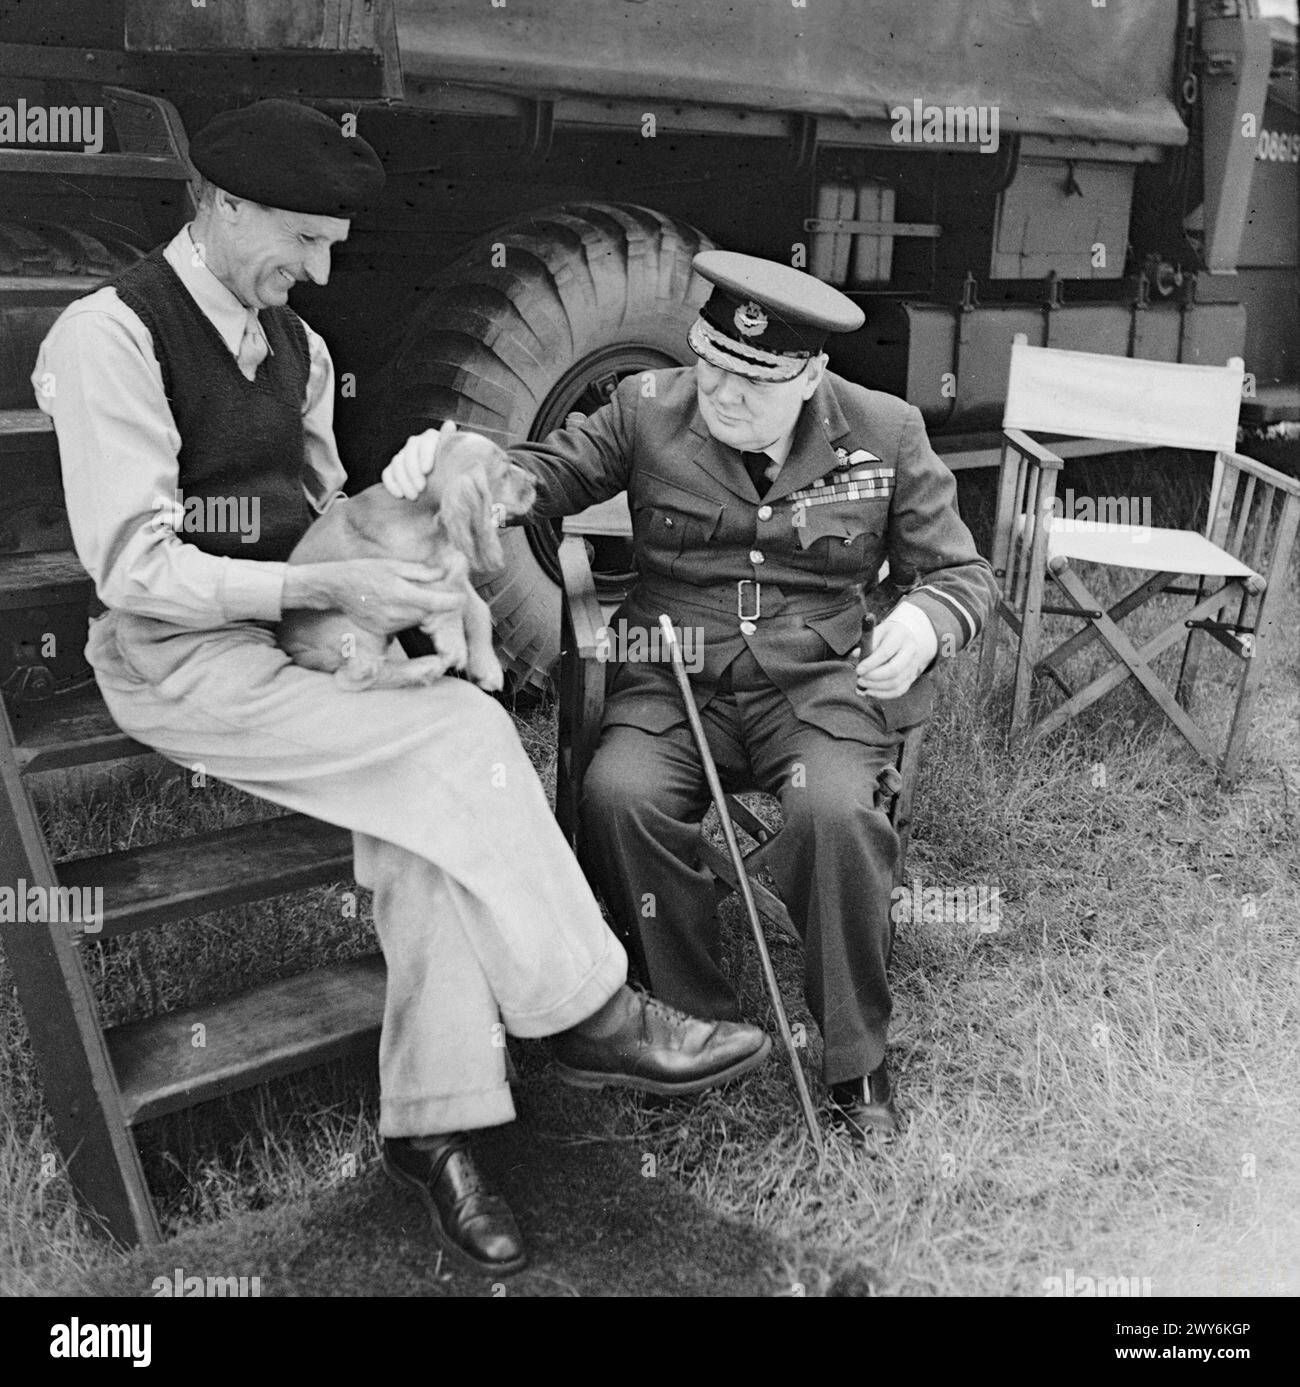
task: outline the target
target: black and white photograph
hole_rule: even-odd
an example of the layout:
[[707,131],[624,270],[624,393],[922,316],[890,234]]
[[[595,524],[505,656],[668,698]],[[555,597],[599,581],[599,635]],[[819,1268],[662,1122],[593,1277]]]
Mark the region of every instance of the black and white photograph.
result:
[[[333,1334],[395,1333],[413,1300],[882,1300],[820,1331],[946,1353],[1038,1302],[1038,1332],[1078,1362],[1262,1360],[1283,1344],[1279,1300],[1300,1296],[1300,133],[1296,0],[0,0],[0,1286],[22,1354],[178,1370],[248,1361],[245,1334],[275,1322],[328,1369]],[[897,1311],[937,1299],[969,1302],[944,1336]]]

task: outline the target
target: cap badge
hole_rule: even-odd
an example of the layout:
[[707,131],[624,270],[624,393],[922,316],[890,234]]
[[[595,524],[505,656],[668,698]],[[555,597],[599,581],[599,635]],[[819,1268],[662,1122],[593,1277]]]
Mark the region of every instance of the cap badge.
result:
[[768,328],[768,318],[761,306],[755,302],[751,301],[736,309],[734,320],[737,330],[745,337],[755,337],[761,335]]

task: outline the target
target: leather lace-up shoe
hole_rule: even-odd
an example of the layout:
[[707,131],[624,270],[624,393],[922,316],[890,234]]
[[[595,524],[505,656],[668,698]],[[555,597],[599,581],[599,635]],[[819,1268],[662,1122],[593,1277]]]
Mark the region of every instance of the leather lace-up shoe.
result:
[[899,1131],[899,1116],[893,1100],[887,1065],[883,1063],[865,1078],[832,1085],[830,1090],[831,1106],[831,1126],[846,1132],[853,1143],[865,1143],[869,1135],[892,1136]]
[[597,1089],[615,1085],[666,1095],[699,1093],[738,1077],[763,1063],[771,1048],[770,1039],[760,1028],[743,1023],[699,1020],[641,992],[629,992],[626,1016],[611,1034],[591,1035],[578,1030],[563,1032],[554,1042],[553,1052],[560,1078],[574,1086]]
[[384,1139],[382,1167],[395,1184],[418,1193],[430,1215],[435,1240],[449,1259],[464,1269],[488,1275],[502,1276],[516,1273],[527,1264],[527,1254],[519,1229],[505,1200],[491,1190],[473,1162],[467,1133],[457,1132],[442,1137],[421,1139],[418,1146],[410,1139]]

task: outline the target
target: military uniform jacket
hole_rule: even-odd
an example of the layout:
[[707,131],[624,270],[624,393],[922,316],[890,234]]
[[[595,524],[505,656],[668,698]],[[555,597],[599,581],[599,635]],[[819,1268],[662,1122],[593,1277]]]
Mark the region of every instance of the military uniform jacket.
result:
[[[789,455],[766,496],[758,501],[738,451],[712,438],[698,409],[694,369],[680,368],[625,378],[607,405],[580,424],[510,452],[537,480],[536,517],[561,517],[628,490],[638,580],[611,625],[656,632],[660,612],[701,637],[702,667],[692,680],[699,706],[708,702],[722,673],[746,645],[768,678],[784,692],[798,717],[838,737],[869,740],[849,656],[861,639],[859,586],[871,591],[882,615],[903,594],[929,617],[939,637],[939,656],[952,654],[973,640],[987,617],[996,591],[990,570],[956,511],[954,476],[932,450],[919,412],[897,397],[860,387],[828,372],[799,417]],[[686,720],[676,686],[666,663],[621,664],[611,681],[604,722],[661,732]],[[925,719],[933,702],[929,670],[902,697],[879,704],[887,727],[901,728]],[[889,581],[877,590],[877,576],[887,559]]]

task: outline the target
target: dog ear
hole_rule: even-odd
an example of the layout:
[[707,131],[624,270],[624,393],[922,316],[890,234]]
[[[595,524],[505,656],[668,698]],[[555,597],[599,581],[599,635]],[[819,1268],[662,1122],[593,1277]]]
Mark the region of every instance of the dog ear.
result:
[[491,512],[492,499],[484,470],[480,467],[471,467],[455,477],[443,492],[440,513],[448,539],[469,559],[471,570],[480,573],[499,570],[504,564],[504,555]]

